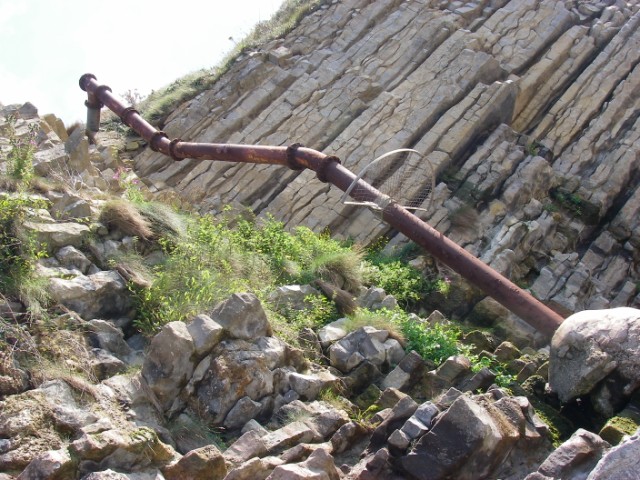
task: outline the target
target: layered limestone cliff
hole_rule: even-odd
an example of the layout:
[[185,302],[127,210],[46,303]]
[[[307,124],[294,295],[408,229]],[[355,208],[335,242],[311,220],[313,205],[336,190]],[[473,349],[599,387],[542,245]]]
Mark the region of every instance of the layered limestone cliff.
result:
[[[612,1],[485,0],[476,2],[413,0],[333,0],[303,20],[286,38],[276,40],[240,59],[214,87],[176,109],[163,128],[169,136],[189,141],[278,145],[297,143],[339,156],[345,166],[356,173],[380,154],[402,147],[418,149],[436,173],[436,186],[423,219],[477,256],[564,313],[588,309],[640,304],[640,187],[640,5],[636,2]],[[311,171],[294,171],[282,167],[188,160],[178,163],[148,149],[136,158],[137,172],[159,191],[172,190],[204,211],[217,212],[226,204],[246,205],[261,215],[269,211],[288,226],[306,225],[366,243],[382,235],[395,234],[367,208],[342,205],[340,190],[318,180]],[[430,184],[427,175],[412,174],[403,186],[403,202],[418,196]]]

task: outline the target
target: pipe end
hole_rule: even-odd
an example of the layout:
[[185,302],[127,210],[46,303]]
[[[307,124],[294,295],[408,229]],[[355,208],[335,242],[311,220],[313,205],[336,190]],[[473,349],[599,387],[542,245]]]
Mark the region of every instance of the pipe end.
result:
[[80,88],[84,91],[86,91],[86,85],[89,81],[90,79],[97,80],[96,76],[90,73],[85,73],[87,74],[82,75],[79,80],[79,84]]

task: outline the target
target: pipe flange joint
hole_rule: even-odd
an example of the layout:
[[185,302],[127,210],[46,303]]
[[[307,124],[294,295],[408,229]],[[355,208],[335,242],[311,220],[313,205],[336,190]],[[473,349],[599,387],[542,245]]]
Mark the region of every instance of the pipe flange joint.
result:
[[173,140],[172,140],[169,145],[169,154],[174,161],[181,161],[186,157],[182,157],[177,154],[176,150],[177,144],[181,142],[181,139],[177,138]]
[[88,83],[90,79],[97,80],[96,76],[90,73],[85,73],[87,74],[82,75],[79,80],[79,84],[80,88],[84,91],[88,91],[86,89],[86,83]]
[[305,168],[298,163],[295,157],[296,152],[298,148],[302,147],[303,145],[299,143],[295,143],[289,146],[288,146],[286,151],[287,163],[290,169],[295,170],[302,170]]
[[151,137],[149,142],[150,148],[154,151],[159,153],[160,149],[157,144],[161,141],[162,138],[168,138],[167,134],[163,131],[156,131]]
[[87,108],[101,110],[104,106],[105,105],[94,97],[94,101],[92,102],[88,100],[85,101],[84,104]]
[[139,115],[139,113],[135,108],[131,107],[127,107],[121,112],[120,117],[125,124],[129,127],[131,128],[132,126],[130,121],[130,117],[133,115]]
[[328,183],[326,172],[326,170],[330,164],[335,163],[341,164],[341,160],[336,156],[331,155],[325,158],[318,169],[316,175],[319,180],[324,183]]

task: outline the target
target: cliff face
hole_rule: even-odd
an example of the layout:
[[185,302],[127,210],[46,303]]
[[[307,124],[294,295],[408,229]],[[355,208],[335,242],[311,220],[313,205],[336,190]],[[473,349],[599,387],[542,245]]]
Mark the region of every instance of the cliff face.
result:
[[[174,111],[164,129],[171,138],[202,142],[286,145],[298,142],[341,158],[344,165],[356,173],[379,155],[402,146],[421,151],[435,172],[437,184],[424,220],[512,279],[527,285],[537,297],[567,311],[639,304],[640,181],[640,6],[637,2],[505,0],[471,2],[335,0],[304,19],[293,33],[241,58],[215,86]],[[136,170],[159,190],[172,189],[205,211],[217,212],[226,204],[244,204],[259,213],[270,212],[289,226],[305,225],[364,242],[393,233],[367,208],[342,205],[342,192],[318,181],[311,171],[296,172],[285,168],[187,160],[177,163],[149,149],[136,158]],[[413,175],[402,185],[405,202],[430,185],[426,175]]]

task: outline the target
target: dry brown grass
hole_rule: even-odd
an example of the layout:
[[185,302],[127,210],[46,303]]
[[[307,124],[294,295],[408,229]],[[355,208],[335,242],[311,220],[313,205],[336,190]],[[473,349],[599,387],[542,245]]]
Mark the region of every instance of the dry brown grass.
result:
[[370,326],[380,330],[386,330],[391,338],[395,339],[404,345],[407,340],[401,330],[400,326],[390,318],[389,314],[382,312],[372,312],[360,309],[355,313],[347,318],[349,319],[344,326],[347,331],[352,332],[366,326]]
[[111,230],[118,230],[127,235],[132,236],[145,241],[152,239],[153,233],[150,222],[143,216],[135,205],[127,201],[121,199],[118,199],[107,202],[104,206],[99,219],[103,223]]
[[361,248],[354,246],[351,250],[347,251],[332,252],[321,256],[314,261],[312,268],[314,274],[324,280],[350,292],[357,292],[363,283],[363,275],[362,268],[363,252]]

